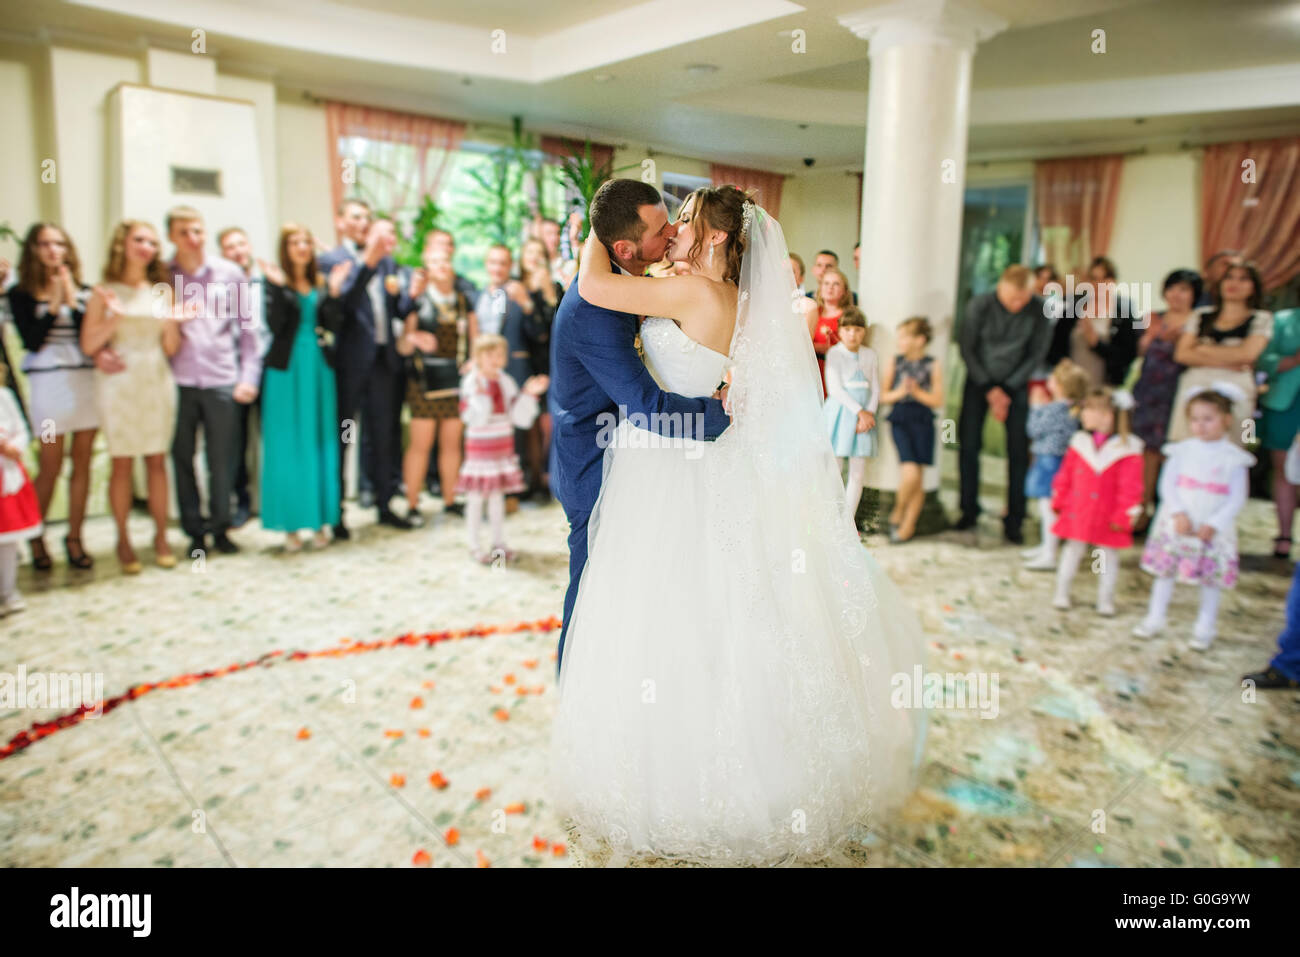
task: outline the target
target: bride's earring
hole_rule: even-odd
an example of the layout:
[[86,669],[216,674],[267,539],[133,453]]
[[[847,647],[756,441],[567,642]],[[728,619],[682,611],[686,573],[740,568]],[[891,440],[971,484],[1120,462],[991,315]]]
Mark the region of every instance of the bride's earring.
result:
[[714,249],[714,244],[710,243],[709,245],[708,252],[706,259],[706,268],[711,268],[712,266]]

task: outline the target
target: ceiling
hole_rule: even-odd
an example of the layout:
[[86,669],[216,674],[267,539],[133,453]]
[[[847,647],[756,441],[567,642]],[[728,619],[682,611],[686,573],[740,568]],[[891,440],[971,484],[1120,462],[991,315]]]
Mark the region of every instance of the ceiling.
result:
[[[813,156],[819,168],[861,168],[869,75],[867,44],[838,23],[839,16],[882,4],[883,0],[634,0],[517,2],[508,0],[187,0],[48,0],[39,4],[0,0],[6,31],[65,43],[118,45],[137,50],[146,43],[188,50],[193,23],[209,23],[208,50],[223,71],[271,77],[282,89],[494,124],[519,114],[531,130],[648,143],[658,150],[791,172]],[[1300,0],[978,0],[979,6],[1008,22],[1005,30],[978,46],[973,65],[972,159],[1138,148],[1150,143],[1300,132]],[[492,55],[487,35],[502,29],[510,53]],[[1105,30],[1106,53],[1091,52],[1094,30]],[[792,49],[793,30],[804,30],[805,52]],[[707,74],[687,69],[697,63],[717,67]],[[943,0],[905,0],[921,6]]]

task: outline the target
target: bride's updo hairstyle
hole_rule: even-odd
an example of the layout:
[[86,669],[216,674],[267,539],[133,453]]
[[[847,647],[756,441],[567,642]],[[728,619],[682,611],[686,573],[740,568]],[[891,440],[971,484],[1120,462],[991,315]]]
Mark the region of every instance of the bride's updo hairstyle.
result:
[[691,192],[683,205],[690,204],[693,221],[698,224],[702,222],[706,228],[694,227],[694,244],[687,254],[687,261],[694,266],[706,261],[705,244],[712,229],[726,232],[723,280],[738,284],[745,241],[741,235],[745,205],[751,198],[735,186],[725,185],[720,187],[703,187]]

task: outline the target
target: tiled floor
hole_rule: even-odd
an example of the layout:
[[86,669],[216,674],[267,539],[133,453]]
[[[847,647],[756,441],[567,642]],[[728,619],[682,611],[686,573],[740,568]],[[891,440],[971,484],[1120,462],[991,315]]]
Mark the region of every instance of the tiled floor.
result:
[[[103,716],[60,731],[0,762],[0,865],[177,866],[337,865],[408,866],[424,850],[433,866],[570,866],[576,862],[546,798],[545,765],[554,687],[554,633],[526,631],[352,655],[287,661],[147,694]],[[1020,571],[1017,557],[988,531],[980,541],[953,533],[899,548],[868,542],[919,612],[931,640],[930,670],[998,674],[998,714],[989,720],[968,709],[933,712],[920,786],[912,803],[827,863],[854,866],[1053,866],[1300,865],[1300,694],[1265,693],[1244,702],[1238,676],[1268,661],[1279,626],[1291,569],[1259,561],[1223,603],[1220,639],[1207,655],[1188,651],[1178,630],[1191,628],[1193,594],[1177,594],[1171,635],[1146,643],[1127,636],[1145,606],[1147,581],[1126,556],[1118,619],[1098,619],[1087,606],[1089,575],[1080,574],[1074,594],[1080,609],[1066,616],[1050,608],[1051,576]],[[139,683],[251,660],[271,650],[326,649],[345,639],[370,640],[480,624],[543,620],[559,612],[566,580],[565,522],[558,507],[526,508],[509,521],[520,563],[503,571],[470,564],[463,551],[461,523],[429,507],[431,527],[407,534],[362,524],[352,542],[290,556],[253,523],[236,535],[245,551],[126,580],[115,572],[109,523],[95,519],[85,535],[99,565],[89,574],[59,566],[42,580],[21,569],[29,610],[0,623],[0,671],[100,671],[110,697]],[[1271,532],[1268,506],[1253,501],[1243,522],[1244,551],[1264,551]],[[0,711],[0,742],[60,710]],[[145,521],[135,518],[138,542],[150,538]]]

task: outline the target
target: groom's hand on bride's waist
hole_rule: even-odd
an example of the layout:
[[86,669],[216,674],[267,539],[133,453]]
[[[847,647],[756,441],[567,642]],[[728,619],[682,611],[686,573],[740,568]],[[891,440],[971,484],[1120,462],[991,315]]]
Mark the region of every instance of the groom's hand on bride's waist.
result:
[[715,392],[712,397],[722,402],[724,411],[730,419],[732,413],[728,401],[728,396],[730,384],[724,381]]

